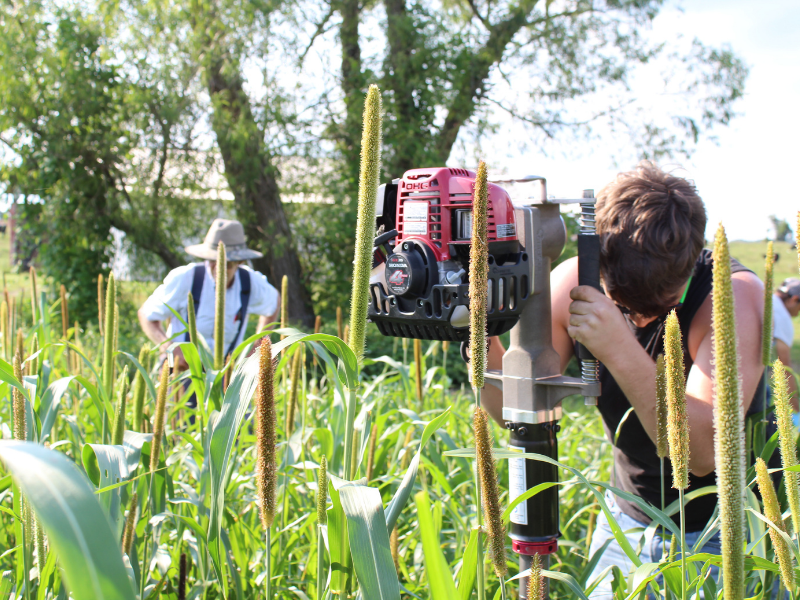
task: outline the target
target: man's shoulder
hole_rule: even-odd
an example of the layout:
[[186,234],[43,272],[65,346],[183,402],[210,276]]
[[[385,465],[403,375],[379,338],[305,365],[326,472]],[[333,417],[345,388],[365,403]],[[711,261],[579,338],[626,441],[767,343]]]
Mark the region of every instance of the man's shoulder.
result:
[[246,265],[241,265],[237,268],[242,272],[246,272],[249,277],[252,286],[258,286],[262,287],[269,288],[273,287],[269,282],[265,274],[255,270],[251,267]]

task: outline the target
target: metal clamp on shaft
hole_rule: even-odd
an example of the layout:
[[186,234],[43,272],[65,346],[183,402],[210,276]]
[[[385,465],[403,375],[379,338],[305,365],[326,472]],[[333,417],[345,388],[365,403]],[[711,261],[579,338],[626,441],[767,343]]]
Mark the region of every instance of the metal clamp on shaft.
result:
[[[581,203],[580,233],[578,239],[579,285],[586,285],[591,286],[601,291],[599,263],[600,251],[600,240],[596,232],[595,209],[595,200],[593,190],[589,189],[583,191],[583,198],[591,201]],[[578,344],[577,356],[581,363],[581,374],[583,383],[588,385],[597,384],[599,380],[599,363],[589,350],[582,344]],[[585,405],[597,405],[598,396],[584,396]]]

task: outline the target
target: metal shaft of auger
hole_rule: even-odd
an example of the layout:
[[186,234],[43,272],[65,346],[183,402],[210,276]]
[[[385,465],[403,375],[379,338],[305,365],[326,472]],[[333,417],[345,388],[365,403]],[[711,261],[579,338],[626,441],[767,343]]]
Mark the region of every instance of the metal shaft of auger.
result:
[[[580,236],[597,236],[595,213],[595,206],[594,202],[586,202],[580,204],[581,209],[580,222]],[[582,381],[586,384],[593,384],[599,382],[599,362],[593,358],[581,359],[581,375]],[[597,405],[597,397],[591,397],[587,396],[585,399],[585,405]],[[594,195],[593,190],[584,190],[583,197],[587,199],[591,197],[594,201]]]

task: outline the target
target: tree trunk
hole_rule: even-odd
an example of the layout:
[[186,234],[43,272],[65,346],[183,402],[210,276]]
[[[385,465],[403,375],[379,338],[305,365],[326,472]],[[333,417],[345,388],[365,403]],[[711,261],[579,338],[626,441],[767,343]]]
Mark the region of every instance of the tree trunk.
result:
[[255,121],[238,67],[218,58],[210,60],[206,72],[206,83],[213,105],[212,123],[225,167],[226,179],[234,195],[237,218],[243,223],[249,246],[262,252],[264,257],[253,261],[254,267],[266,275],[272,284],[279,289],[283,275],[289,276],[289,315],[291,321],[300,322],[307,328],[313,326],[314,316],[309,294],[302,281],[299,257],[293,245],[291,232],[281,200],[277,182],[277,172],[263,145],[264,133]]

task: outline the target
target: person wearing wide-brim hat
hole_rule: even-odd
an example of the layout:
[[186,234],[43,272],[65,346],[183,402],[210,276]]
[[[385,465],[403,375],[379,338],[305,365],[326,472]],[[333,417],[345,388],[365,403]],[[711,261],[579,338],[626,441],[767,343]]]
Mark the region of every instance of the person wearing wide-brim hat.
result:
[[[173,269],[138,311],[141,327],[150,340],[166,349],[168,340],[181,342],[189,338],[185,328],[174,316],[170,307],[186,321],[189,294],[194,298],[197,332],[204,338],[212,352],[217,341],[214,337],[216,263],[219,242],[225,243],[228,279],[225,304],[225,355],[229,354],[244,338],[248,316],[252,314],[260,315],[259,330],[277,317],[280,305],[280,293],[268,281],[264,275],[242,264],[248,260],[262,257],[262,253],[248,248],[241,223],[235,220],[215,219],[202,243],[185,247],[185,253],[204,260]],[[176,370],[185,370],[187,365],[178,347],[173,350]],[[162,322],[171,317],[169,326],[165,332]]]

